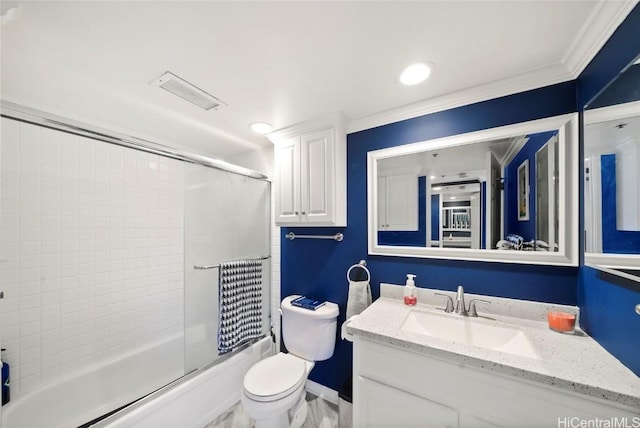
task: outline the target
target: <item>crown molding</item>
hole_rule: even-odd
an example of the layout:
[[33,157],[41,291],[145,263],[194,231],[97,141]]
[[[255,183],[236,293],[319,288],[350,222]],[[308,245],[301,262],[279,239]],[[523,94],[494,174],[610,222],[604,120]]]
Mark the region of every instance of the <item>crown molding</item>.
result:
[[463,106],[524,91],[564,82],[573,79],[572,73],[559,63],[535,69],[525,73],[504,79],[494,81],[423,101],[352,120],[347,124],[347,132],[352,133],[445,110]]
[[623,1],[599,1],[596,6],[586,21],[562,60],[562,62],[572,73],[574,79],[578,77],[596,55],[638,2],[638,0],[627,0]]
[[499,161],[502,166],[505,166],[512,161],[524,146],[529,139],[527,136],[519,136],[511,138],[512,142],[508,149],[504,155]]

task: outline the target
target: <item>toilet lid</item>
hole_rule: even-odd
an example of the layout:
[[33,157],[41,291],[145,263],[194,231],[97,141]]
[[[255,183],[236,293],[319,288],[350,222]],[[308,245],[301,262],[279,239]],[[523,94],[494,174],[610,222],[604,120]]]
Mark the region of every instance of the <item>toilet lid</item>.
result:
[[280,353],[265,359],[252,366],[245,375],[243,384],[244,389],[248,396],[257,401],[273,401],[288,395],[299,387],[305,380],[306,365],[304,360],[289,354]]

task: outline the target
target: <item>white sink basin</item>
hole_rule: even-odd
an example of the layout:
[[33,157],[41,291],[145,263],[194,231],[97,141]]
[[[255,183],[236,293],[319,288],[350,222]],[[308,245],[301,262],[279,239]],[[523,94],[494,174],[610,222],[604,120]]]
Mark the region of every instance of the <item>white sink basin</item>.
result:
[[495,322],[449,314],[441,314],[412,310],[400,328],[405,331],[448,340],[464,344],[535,359],[540,359],[533,346],[523,331],[517,327],[503,324],[497,326]]

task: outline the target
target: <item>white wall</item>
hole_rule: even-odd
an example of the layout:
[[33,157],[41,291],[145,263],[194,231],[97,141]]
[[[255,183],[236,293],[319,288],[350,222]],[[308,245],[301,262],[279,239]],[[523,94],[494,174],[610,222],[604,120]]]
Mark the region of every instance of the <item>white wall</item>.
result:
[[263,173],[272,179],[274,170],[274,147],[270,142],[269,145],[263,148],[245,151],[230,157],[226,157],[224,160],[233,164],[254,170],[255,171]]
[[172,334],[183,333],[183,203],[184,173],[182,162],[2,118],[0,216],[0,288],[5,294],[5,299],[0,300],[0,341],[8,350],[5,356],[12,368],[12,400],[17,398],[42,384],[101,360]]

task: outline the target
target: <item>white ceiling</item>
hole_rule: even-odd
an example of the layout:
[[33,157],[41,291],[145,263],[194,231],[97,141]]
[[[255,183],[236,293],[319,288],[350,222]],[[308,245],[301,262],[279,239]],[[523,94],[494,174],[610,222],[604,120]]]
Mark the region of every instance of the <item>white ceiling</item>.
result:
[[[636,2],[571,1],[469,1],[239,2],[189,1],[102,2],[82,1],[60,2],[23,1],[14,19],[2,23],[1,92],[4,99],[167,144],[192,147],[202,153],[223,158],[269,144],[266,137],[253,134],[247,127],[251,121],[267,121],[277,129],[338,111],[345,113],[352,131],[456,104],[466,103],[575,78]],[[229,104],[216,111],[204,111],[149,84],[167,69]],[[429,60],[437,69],[426,83],[413,87],[401,87],[394,82],[401,68],[414,60]]]

